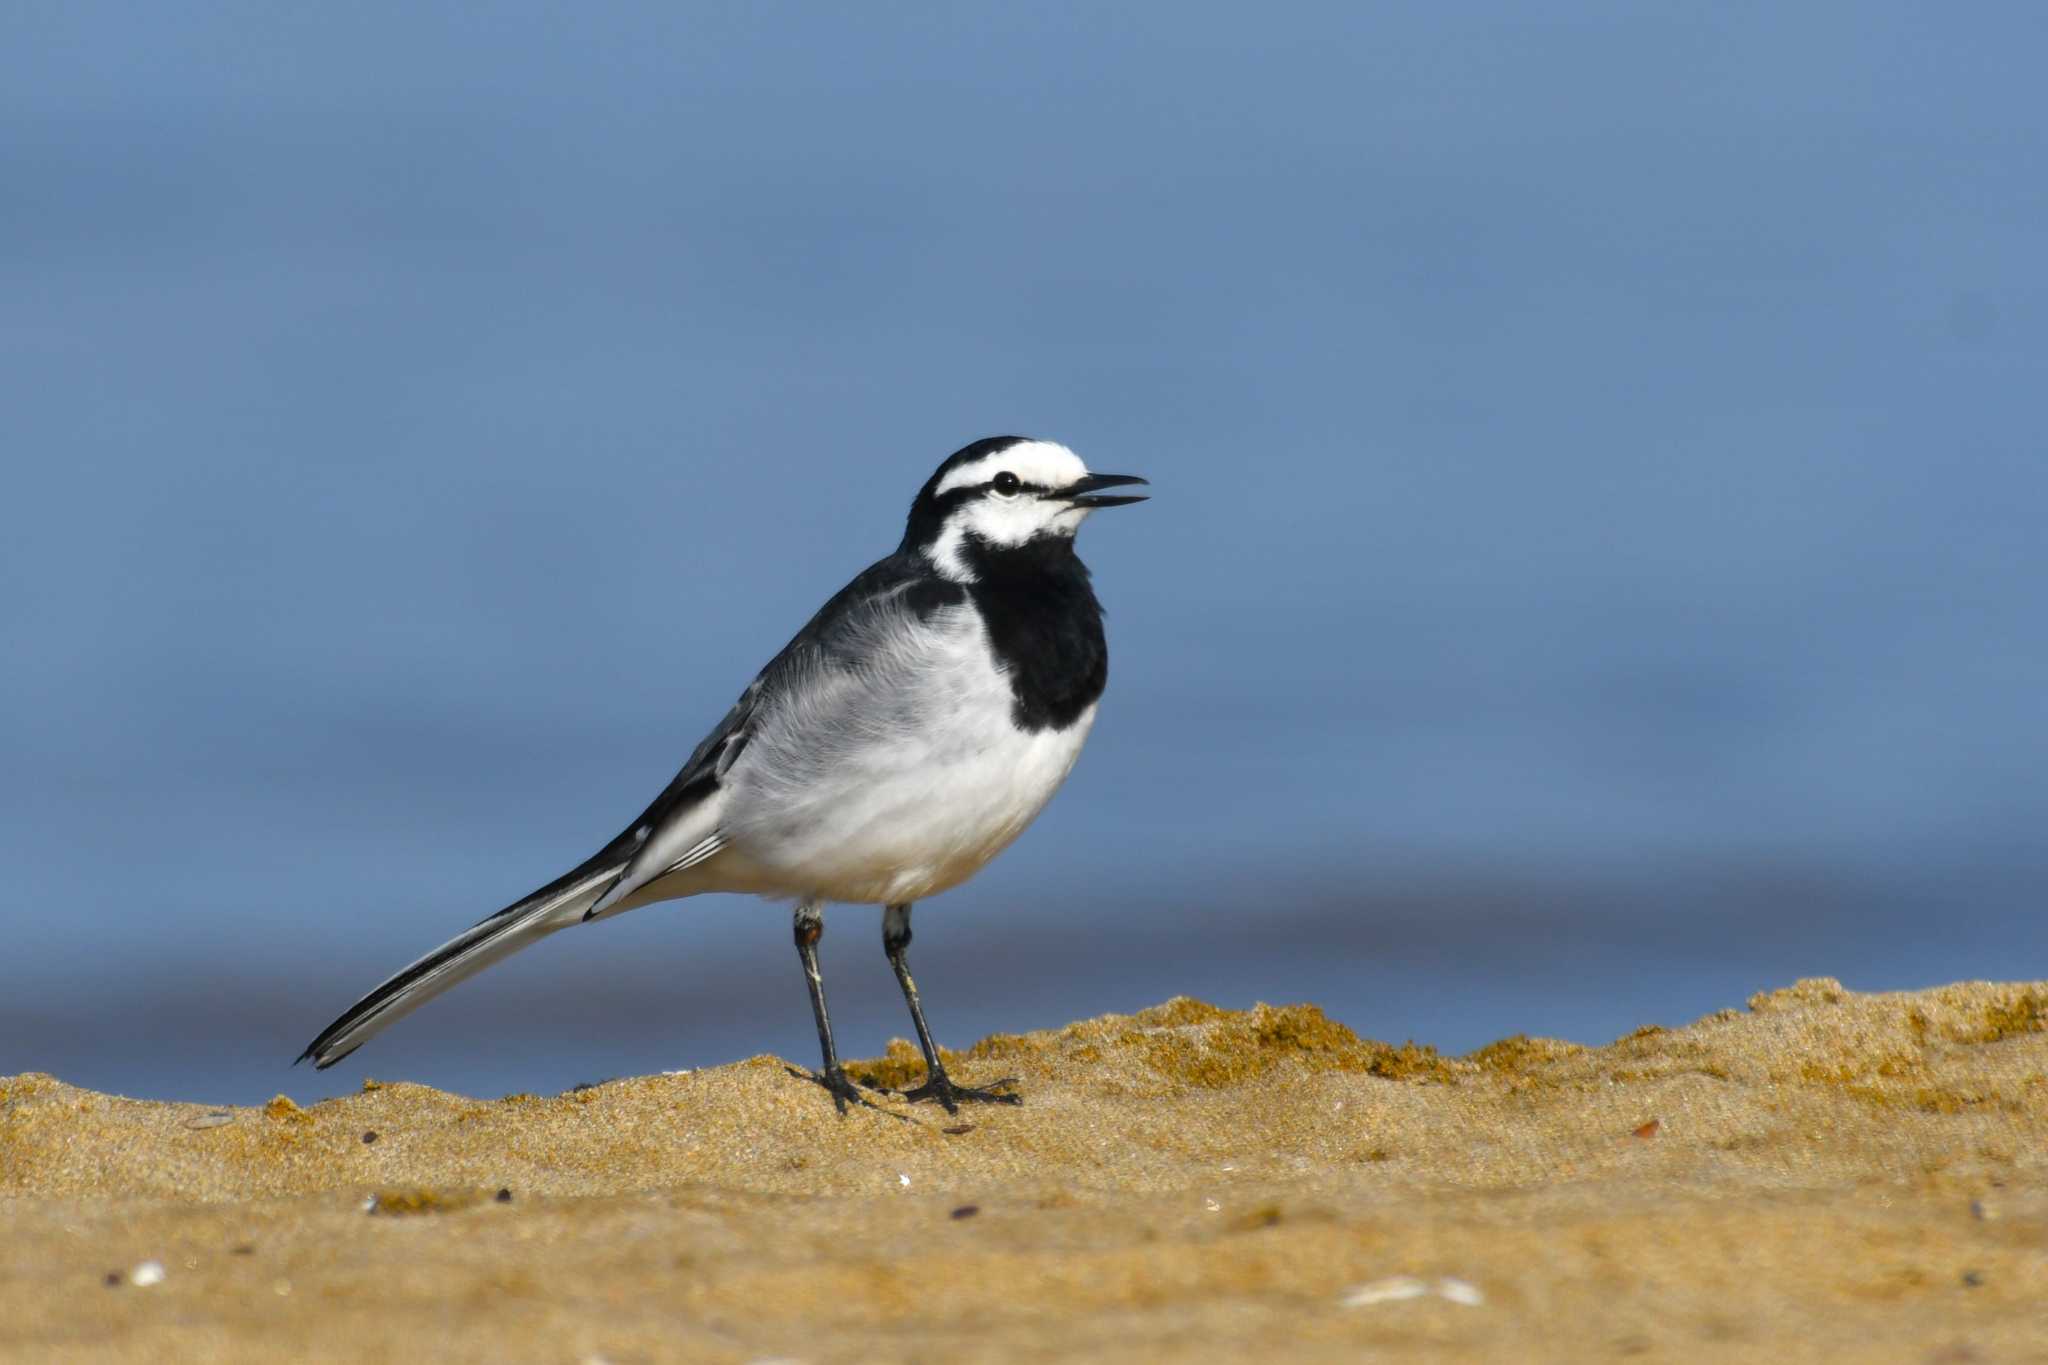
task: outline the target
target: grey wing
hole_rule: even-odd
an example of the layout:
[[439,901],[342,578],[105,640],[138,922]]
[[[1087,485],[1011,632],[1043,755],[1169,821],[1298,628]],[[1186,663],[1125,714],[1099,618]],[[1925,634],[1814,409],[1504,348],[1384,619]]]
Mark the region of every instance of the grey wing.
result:
[[953,710],[947,689],[975,672],[954,666],[964,651],[981,649],[981,634],[954,627],[956,612],[969,611],[964,593],[942,580],[920,579],[886,585],[837,612],[781,660],[749,723],[749,745],[730,775],[735,798],[723,813],[723,833],[746,848],[767,848],[798,831],[818,831],[836,822],[848,797],[898,773],[906,755],[930,743],[933,718]]
[[949,583],[932,588],[930,580],[891,558],[871,567],[836,594],[758,675],[717,727],[700,743],[666,789],[614,844],[638,845],[618,879],[584,916],[587,920],[630,907],[628,898],[653,883],[709,859],[726,846],[730,835],[724,819],[729,777],[765,725],[784,738],[791,717],[809,717],[809,731],[821,717],[809,715],[825,697],[842,695],[841,681],[866,674],[895,627],[960,595]]

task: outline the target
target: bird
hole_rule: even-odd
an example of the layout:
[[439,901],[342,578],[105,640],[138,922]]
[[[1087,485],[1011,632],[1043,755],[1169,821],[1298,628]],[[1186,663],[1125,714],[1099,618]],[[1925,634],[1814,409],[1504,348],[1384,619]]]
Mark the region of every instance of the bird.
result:
[[950,1078],[934,1043],[907,960],[913,904],[963,884],[1030,826],[1070,773],[1092,728],[1108,676],[1103,611],[1074,543],[1077,530],[1095,511],[1146,501],[1145,495],[1104,491],[1149,483],[1139,476],[1095,473],[1066,445],[1019,436],[980,439],[947,456],[914,497],[899,547],[855,576],[760,671],[646,810],[588,859],[405,966],[350,1005],[298,1057],[324,1070],[433,997],[549,934],[651,904],[721,891],[788,902],[823,1059],[816,1081],[844,1116],[850,1104],[875,1108],[848,1077],[837,1054],[817,955],[828,903],[881,905],[883,950],[905,997],[926,1068],[925,1081],[901,1096],[956,1112],[961,1102],[1020,1103],[1012,1078],[975,1088]]

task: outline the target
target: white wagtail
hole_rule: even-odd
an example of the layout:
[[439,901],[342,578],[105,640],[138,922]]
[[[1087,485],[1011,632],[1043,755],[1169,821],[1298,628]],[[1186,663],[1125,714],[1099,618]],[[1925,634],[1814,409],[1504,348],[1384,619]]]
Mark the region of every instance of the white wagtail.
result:
[[794,899],[794,930],[823,1052],[822,1082],[841,1110],[861,1099],[837,1058],[817,958],[826,901],[883,905],[883,946],[908,1004],[928,1072],[909,1100],[1018,1102],[1004,1081],[979,1090],[949,1080],[928,1029],[906,960],[912,903],[960,885],[1011,843],[1040,812],[1074,765],[1095,717],[1108,666],[1101,610],[1072,540],[1091,511],[1145,500],[1101,490],[1147,482],[1137,476],[1093,474],[1063,445],[1001,436],[972,443],[945,460],[916,496],[900,548],[854,578],[767,664],[657,799],[630,826],[585,862],[405,967],[348,1008],[300,1056],[325,1069],[428,999],[553,931],[657,902],[715,891]]

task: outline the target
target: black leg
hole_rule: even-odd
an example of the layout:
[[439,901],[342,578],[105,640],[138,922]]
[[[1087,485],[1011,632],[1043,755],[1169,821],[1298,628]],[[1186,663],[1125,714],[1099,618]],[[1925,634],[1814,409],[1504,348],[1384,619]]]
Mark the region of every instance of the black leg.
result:
[[926,1083],[904,1094],[909,1101],[937,1100],[949,1113],[957,1112],[959,1102],[1021,1103],[1021,1097],[1000,1087],[1014,1086],[1015,1078],[1003,1078],[985,1089],[957,1086],[948,1078],[923,1014],[915,983],[908,969],[905,955],[912,938],[910,923],[910,903],[885,906],[883,937],[885,951],[906,999],[928,1071]]
[[[797,905],[794,916],[794,939],[806,977],[821,1047],[823,1066],[821,1076],[809,1077],[832,1094],[839,1112],[843,1115],[849,1102],[873,1108],[845,1074],[837,1056],[823,989],[816,949],[823,932],[822,906],[815,902],[805,901]],[[792,1069],[792,1074],[804,1075]]]

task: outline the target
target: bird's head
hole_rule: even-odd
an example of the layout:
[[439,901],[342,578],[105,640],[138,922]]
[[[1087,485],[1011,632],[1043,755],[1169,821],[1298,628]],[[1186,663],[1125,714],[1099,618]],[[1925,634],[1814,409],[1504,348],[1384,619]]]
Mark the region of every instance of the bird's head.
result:
[[923,555],[942,575],[959,582],[974,582],[997,561],[1020,554],[1067,553],[1077,529],[1093,510],[1145,501],[1143,495],[1105,495],[1100,490],[1148,482],[1137,476],[1090,473],[1078,455],[1056,443],[1006,435],[969,444],[943,462],[921,490],[910,512],[903,549]]

